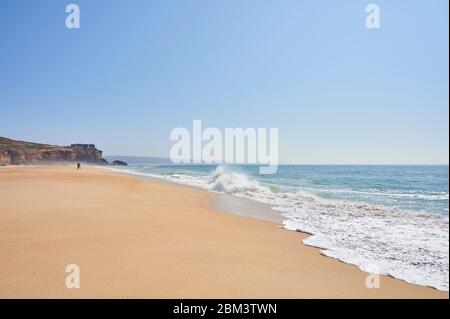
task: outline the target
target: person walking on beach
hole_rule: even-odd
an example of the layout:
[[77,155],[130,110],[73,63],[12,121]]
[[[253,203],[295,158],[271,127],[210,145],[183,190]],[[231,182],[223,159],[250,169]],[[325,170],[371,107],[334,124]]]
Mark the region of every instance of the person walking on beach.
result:
[[77,165],[77,169],[80,169],[81,167],[81,165],[78,161]]

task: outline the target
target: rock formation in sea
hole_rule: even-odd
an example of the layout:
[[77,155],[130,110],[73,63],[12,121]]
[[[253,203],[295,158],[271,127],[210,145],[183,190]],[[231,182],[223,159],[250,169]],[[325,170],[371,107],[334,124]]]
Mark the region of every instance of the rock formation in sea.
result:
[[119,160],[115,160],[110,164],[114,165],[123,166],[127,166],[128,164],[127,162]]
[[109,164],[102,156],[102,151],[97,149],[94,144],[73,144],[69,146],[61,146],[29,142],[13,140],[5,137],[0,137],[0,163],[11,165],[63,162],[80,162],[100,164]]

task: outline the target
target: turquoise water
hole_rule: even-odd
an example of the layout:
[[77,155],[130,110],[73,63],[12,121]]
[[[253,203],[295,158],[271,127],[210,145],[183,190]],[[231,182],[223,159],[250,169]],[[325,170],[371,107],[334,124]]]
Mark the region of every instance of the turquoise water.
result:
[[175,182],[199,187],[214,192],[226,193],[268,204],[285,218],[283,223],[285,228],[313,234],[305,240],[305,244],[322,248],[323,254],[357,266],[364,271],[386,274],[417,284],[448,290],[449,248],[449,166],[370,166],[350,165],[346,166],[320,165],[281,165],[275,175],[259,175],[259,166],[243,165],[224,166],[210,165],[179,165],[131,163],[124,171],[161,178]]
[[[270,187],[276,192],[300,190],[306,191],[323,198],[348,200],[366,203],[382,205],[421,212],[435,213],[448,216],[449,210],[449,166],[348,166],[340,165],[336,166],[320,165],[286,165],[280,166],[276,174],[270,175],[260,175],[258,166],[234,166],[227,166],[231,171],[241,173]],[[134,169],[159,175],[171,175],[182,174],[192,176],[208,176],[213,173],[218,165],[170,165],[148,166],[144,164],[136,165],[131,164]]]

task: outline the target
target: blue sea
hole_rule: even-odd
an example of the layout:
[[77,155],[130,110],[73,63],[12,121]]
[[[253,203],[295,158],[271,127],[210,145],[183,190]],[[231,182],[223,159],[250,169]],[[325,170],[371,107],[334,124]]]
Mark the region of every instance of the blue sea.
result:
[[449,283],[449,166],[411,166],[307,165],[281,165],[275,175],[259,175],[259,166],[243,165],[181,165],[146,163],[130,163],[129,167],[119,168],[126,172],[159,178],[204,189],[210,191],[230,194],[267,204],[283,217],[283,224],[286,229],[306,232],[312,235],[304,240],[304,244],[321,248],[323,254],[357,266],[364,271],[386,274],[413,283],[448,291]]

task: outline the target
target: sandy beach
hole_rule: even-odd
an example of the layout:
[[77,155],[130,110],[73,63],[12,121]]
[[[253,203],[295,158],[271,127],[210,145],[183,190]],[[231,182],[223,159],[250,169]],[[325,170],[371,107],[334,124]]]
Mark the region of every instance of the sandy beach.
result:
[[[212,193],[156,181],[150,181],[88,166],[76,171],[74,166],[9,166],[0,170],[0,298],[277,298],[448,298],[448,293],[412,284],[386,276],[381,276],[380,288],[368,289],[365,283],[368,275],[355,267],[321,255],[319,249],[305,246],[301,242],[306,234],[286,230],[273,222],[225,213],[212,208]],[[80,266],[81,284],[80,289],[68,289],[65,285],[67,264],[76,264]]]

